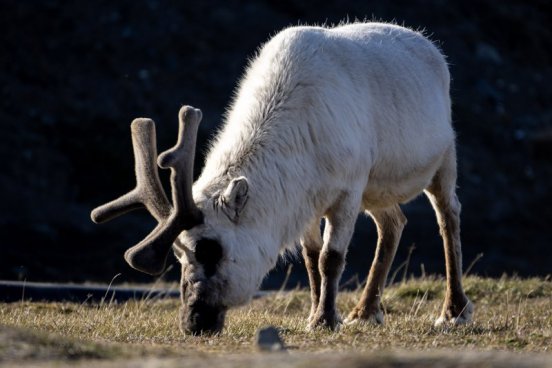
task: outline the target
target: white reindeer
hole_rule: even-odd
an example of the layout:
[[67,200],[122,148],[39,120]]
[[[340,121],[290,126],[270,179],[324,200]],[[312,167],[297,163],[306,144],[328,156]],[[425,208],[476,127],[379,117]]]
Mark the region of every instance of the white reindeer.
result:
[[[177,146],[159,156],[159,166],[171,169],[172,207],[164,194],[155,165],[156,156],[154,123],[148,119],[137,119],[131,124],[136,164],[137,188],[126,195],[93,211],[92,218],[98,223],[144,205],[160,223],[141,243],[126,251],[125,257],[132,267],[155,275],[164,269],[166,256],[174,242],[182,264],[182,293],[181,326],[183,331],[193,333],[221,331],[227,308],[248,302],[284,250],[293,248],[300,238],[311,287],[312,305],[308,327],[323,326],[334,329],[341,323],[335,305],[338,283],[344,267],[345,256],[359,212],[364,211],[374,219],[378,233],[377,249],[361,299],[347,317],[346,322],[365,321],[384,322],[380,302],[385,283],[406,219],[399,206],[423,192],[428,196],[436,213],[445,248],[447,288],[443,309],[437,322],[463,323],[471,319],[473,307],[463,291],[459,218],[460,204],[455,194],[456,174],[455,136],[451,123],[448,68],[443,56],[433,44],[419,33],[396,25],[376,23],[356,23],[331,28],[299,26],[283,30],[264,45],[247,69],[221,130],[212,144],[201,177],[193,184],[192,174],[196,135],[202,112],[189,106],[180,110],[180,129]],[[322,216],[327,221],[322,238],[319,227]]]

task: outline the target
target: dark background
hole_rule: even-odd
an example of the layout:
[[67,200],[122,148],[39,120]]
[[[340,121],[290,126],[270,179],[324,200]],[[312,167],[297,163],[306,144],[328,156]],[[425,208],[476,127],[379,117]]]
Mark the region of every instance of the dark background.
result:
[[[552,273],[551,229],[552,139],[552,9],[549,1],[324,1],[284,0],[248,2],[242,1],[15,1],[0,0],[0,8],[0,192],[0,279],[39,281],[110,281],[115,274],[122,273],[117,281],[146,281],[152,279],[129,268],[121,257],[125,249],[142,239],[155,224],[145,212],[132,214],[98,227],[89,220],[90,209],[119,195],[134,186],[132,150],[128,125],[134,117],[150,117],[157,121],[159,150],[163,150],[175,143],[178,107],[186,103],[203,109],[204,117],[199,134],[196,172],[200,171],[208,139],[212,136],[247,61],[262,42],[282,28],[300,23],[334,23],[344,19],[372,19],[392,21],[417,29],[423,27],[448,57],[453,78],[454,124],[458,133],[459,197],[463,204],[462,229],[465,266],[482,253],[472,272],[493,277],[503,274],[544,275]],[[444,273],[442,247],[431,206],[423,196],[403,208],[409,220],[393,268],[406,259],[410,245],[415,244],[408,272]],[[361,217],[349,255],[345,281],[356,274],[363,280],[371,262],[376,236],[372,222]],[[266,287],[279,287],[287,266],[280,264],[267,280]],[[298,258],[289,286],[306,276]],[[180,273],[176,264],[166,277],[176,279]]]

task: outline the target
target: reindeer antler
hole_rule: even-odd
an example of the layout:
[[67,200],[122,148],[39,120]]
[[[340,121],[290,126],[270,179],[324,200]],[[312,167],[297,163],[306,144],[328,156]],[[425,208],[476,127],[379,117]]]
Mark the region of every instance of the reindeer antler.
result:
[[135,209],[146,207],[153,216],[160,221],[169,216],[171,208],[161,184],[155,162],[157,157],[155,123],[150,119],[140,118],[134,120],[131,125],[131,131],[133,148],[135,160],[136,187],[131,191],[116,199],[93,210],[91,214],[92,220],[96,223],[103,223]]
[[202,214],[195,204],[192,197],[193,171],[193,164],[198,127],[202,117],[201,111],[189,106],[185,106],[180,109],[179,116],[179,132],[177,145],[161,154],[158,161],[161,168],[171,168],[171,185],[173,206],[171,207],[160,182],[157,170],[155,166],[156,150],[155,125],[151,119],[135,119],[131,125],[132,138],[135,160],[136,185],[135,189],[113,201],[94,209],[91,215],[93,221],[97,223],[104,222],[130,211],[145,206],[158,222],[157,226],[145,239],[125,252],[125,259],[134,268],[143,272],[156,275],[164,270],[167,256],[171,248],[172,244],[183,230],[188,230],[202,222]]

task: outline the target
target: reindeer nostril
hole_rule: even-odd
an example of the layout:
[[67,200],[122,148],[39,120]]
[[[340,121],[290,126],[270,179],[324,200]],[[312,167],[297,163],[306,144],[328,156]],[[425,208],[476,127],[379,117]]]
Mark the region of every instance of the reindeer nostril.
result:
[[213,239],[203,238],[197,242],[196,246],[195,255],[196,261],[202,265],[204,269],[205,276],[209,277],[213,276],[216,272],[217,266],[223,254],[222,247],[218,241]]

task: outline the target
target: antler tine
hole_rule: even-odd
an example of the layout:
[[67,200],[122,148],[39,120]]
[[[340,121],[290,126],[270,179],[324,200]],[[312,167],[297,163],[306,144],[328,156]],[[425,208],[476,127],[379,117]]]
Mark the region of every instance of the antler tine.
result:
[[173,208],[168,217],[163,221],[139,244],[127,250],[124,257],[131,266],[141,271],[152,274],[159,274],[164,270],[167,256],[171,248],[172,244],[183,230],[188,230],[201,223],[203,219],[202,214],[195,204],[192,195],[193,173],[193,165],[198,127],[202,117],[201,110],[185,105],[179,112],[179,135],[176,145],[159,156],[158,163],[161,168],[171,168],[171,183]]
[[170,215],[171,208],[160,181],[155,161],[157,156],[155,124],[151,119],[140,118],[134,120],[131,125],[131,130],[132,140],[135,162],[135,172],[137,185],[134,189],[120,197],[108,203],[98,207],[92,211],[91,216],[92,220],[96,223],[100,223],[108,221],[125,213],[145,206],[157,221],[162,221]]
[[176,145],[172,148],[160,154],[158,160],[158,165],[162,168],[171,168],[171,174],[172,200],[177,212],[186,215],[186,220],[191,223],[182,225],[192,227],[196,225],[198,218],[201,219],[201,213],[195,204],[192,194],[193,176],[194,161],[198,127],[202,117],[202,111],[189,106],[183,106],[179,112],[179,133]]

